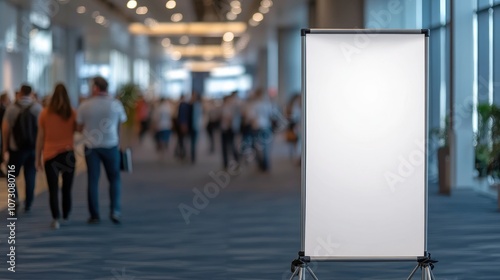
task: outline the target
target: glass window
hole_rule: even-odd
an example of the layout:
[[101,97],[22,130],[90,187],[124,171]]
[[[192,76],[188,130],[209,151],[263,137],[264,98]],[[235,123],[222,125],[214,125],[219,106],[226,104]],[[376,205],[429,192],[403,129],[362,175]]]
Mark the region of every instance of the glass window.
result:
[[493,62],[492,60],[493,68],[493,77],[492,81],[493,87],[493,102],[496,104],[500,104],[500,6],[496,6],[493,10],[492,31],[491,30],[493,43],[492,50]]
[[150,68],[149,61],[145,59],[136,59],[134,62],[134,66],[133,70],[134,76],[134,83],[139,86],[142,90],[146,90],[148,88],[150,80]]
[[477,51],[477,59],[478,79],[477,77],[478,98],[477,103],[486,103],[490,102],[490,92],[489,88],[490,72],[490,63],[491,59],[490,54],[490,44],[491,40],[490,35],[490,14],[489,10],[483,10],[477,14],[477,38],[478,42]]
[[110,54],[110,69],[109,92],[114,95],[122,86],[132,81],[130,79],[130,74],[129,59],[126,55],[116,50],[112,50]]

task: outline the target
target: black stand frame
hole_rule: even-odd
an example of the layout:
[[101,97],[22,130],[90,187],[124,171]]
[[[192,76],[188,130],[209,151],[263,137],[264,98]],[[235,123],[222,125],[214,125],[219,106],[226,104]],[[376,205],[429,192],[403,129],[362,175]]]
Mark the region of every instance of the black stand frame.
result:
[[416,267],[413,270],[407,280],[411,280],[414,275],[419,268],[421,269],[422,273],[422,280],[434,280],[435,278],[432,272],[434,268],[434,263],[436,263],[439,261],[431,259],[431,254],[427,252],[427,256],[418,258],[418,263]]
[[[299,257],[291,262],[291,269],[292,275],[290,280],[293,280],[297,275],[299,280],[305,280],[306,274],[306,270],[314,280],[319,280],[312,270],[308,265],[311,261],[309,257],[304,256],[304,252],[299,252]],[[422,272],[422,280],[436,280],[432,272],[434,268],[434,264],[438,262],[438,261],[431,258],[431,254],[427,253],[426,257],[420,257],[417,259],[418,263],[409,276],[406,280],[411,280],[415,274],[418,269],[420,268]]]
[[299,280],[305,280],[307,270],[314,280],[319,280],[316,276],[312,270],[308,265],[309,262],[310,264],[310,258],[305,256],[304,257],[304,252],[299,252],[299,257],[291,262],[291,272],[293,273],[290,279],[291,280],[293,280],[297,275]]

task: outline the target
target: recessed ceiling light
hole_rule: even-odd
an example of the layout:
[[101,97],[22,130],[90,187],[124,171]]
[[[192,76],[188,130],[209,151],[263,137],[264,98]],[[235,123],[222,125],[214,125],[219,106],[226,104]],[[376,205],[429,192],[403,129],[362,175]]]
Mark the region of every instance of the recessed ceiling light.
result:
[[170,46],[171,44],[171,40],[168,38],[164,38],[161,42],[162,46],[166,48]]
[[184,45],[189,43],[189,41],[190,41],[188,36],[184,35],[180,37],[179,42],[180,44],[184,44]]
[[235,20],[237,17],[237,15],[233,13],[231,11],[226,14],[226,18],[229,20]]
[[136,11],[137,14],[142,15],[147,14],[148,10],[149,9],[145,6],[140,6],[142,7],[138,7]]
[[239,7],[235,8],[234,6],[231,10],[231,12],[237,15],[241,13],[242,9]]
[[105,20],[105,17],[101,15],[97,16],[95,19],[96,23],[100,24],[104,24]]
[[176,1],[172,0],[170,0],[166,2],[166,8],[169,9],[174,9],[176,6]]
[[265,14],[269,12],[269,8],[267,7],[260,6],[259,8],[259,12],[263,14]]
[[178,22],[182,20],[183,19],[183,15],[180,13],[175,13],[171,16],[171,20],[174,22]]
[[230,3],[230,4],[232,8],[241,8],[241,4],[240,1],[236,0],[235,0]]
[[127,2],[127,8],[131,9],[135,9],[137,6],[137,1],[133,0],[131,0]]
[[77,9],[77,13],[80,14],[84,14],[86,11],[86,7],[84,6],[79,6]]
[[234,34],[231,32],[227,32],[223,35],[223,39],[225,42],[229,42],[233,40],[234,38]]
[[274,3],[270,0],[263,0],[261,1],[261,5],[262,7],[266,7],[268,8],[272,6],[273,4]]
[[262,21],[264,17],[263,14],[259,13],[255,13],[252,17],[253,20],[257,22],[258,22]]

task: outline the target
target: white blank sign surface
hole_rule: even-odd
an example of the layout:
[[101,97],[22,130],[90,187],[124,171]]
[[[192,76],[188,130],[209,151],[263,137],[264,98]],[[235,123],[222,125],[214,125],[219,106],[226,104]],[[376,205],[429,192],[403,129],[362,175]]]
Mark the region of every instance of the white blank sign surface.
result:
[[311,33],[305,35],[304,65],[305,93],[305,136],[303,203],[303,251],[314,260],[357,259],[413,259],[426,254],[426,168],[426,45],[425,34],[319,34]]

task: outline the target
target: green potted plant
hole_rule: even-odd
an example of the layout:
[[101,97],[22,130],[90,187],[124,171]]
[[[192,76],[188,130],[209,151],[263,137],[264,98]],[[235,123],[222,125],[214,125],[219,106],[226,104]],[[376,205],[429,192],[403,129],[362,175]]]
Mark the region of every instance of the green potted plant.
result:
[[475,167],[478,172],[478,177],[481,178],[486,177],[488,173],[488,167],[491,162],[491,141],[490,139],[491,131],[490,127],[492,118],[492,114],[496,107],[487,103],[482,103],[477,105],[478,121],[478,129],[475,136]]
[[124,107],[127,116],[127,120],[123,126],[121,132],[122,146],[126,147],[131,145],[134,138],[136,110],[136,102],[138,98],[140,93],[138,88],[135,84],[131,83],[127,83],[120,88],[117,98],[121,101]]
[[134,125],[135,115],[136,111],[135,113],[136,102],[139,96],[139,91],[138,87],[134,84],[133,83],[129,83],[122,86],[119,91],[118,98],[122,103],[124,107],[127,117],[127,122],[124,124],[128,126],[132,126]]
[[491,111],[490,115],[491,121],[491,128],[490,132],[491,146],[489,159],[488,170],[488,174],[496,178],[500,177],[500,118],[500,109],[495,105],[491,105]]
[[492,146],[491,150],[490,163],[488,167],[489,174],[491,175],[495,183],[490,187],[497,188],[497,198],[498,208],[500,211],[500,184],[497,182],[500,177],[500,109],[497,105],[492,105],[491,112],[491,117],[492,121],[491,128],[491,138]]

